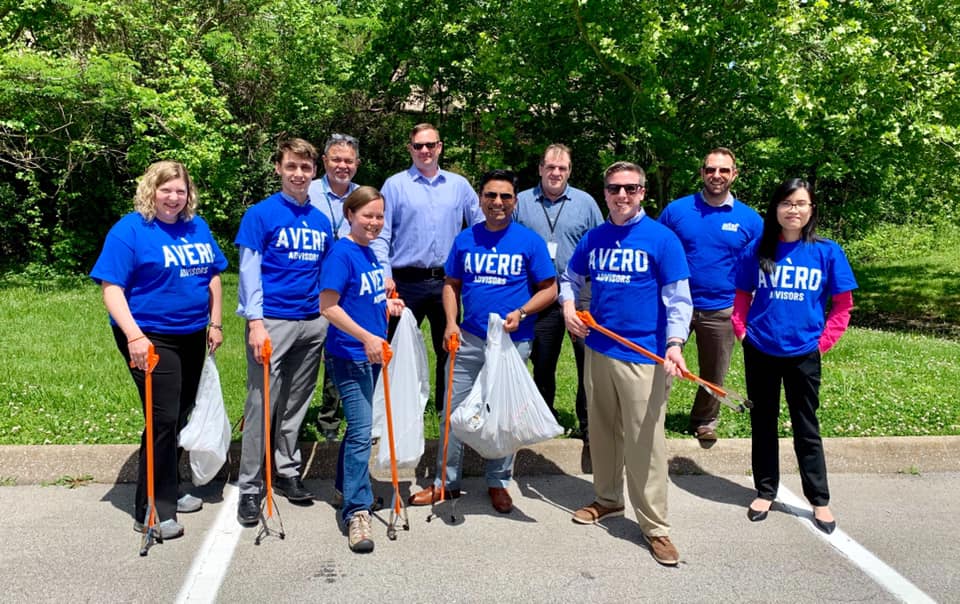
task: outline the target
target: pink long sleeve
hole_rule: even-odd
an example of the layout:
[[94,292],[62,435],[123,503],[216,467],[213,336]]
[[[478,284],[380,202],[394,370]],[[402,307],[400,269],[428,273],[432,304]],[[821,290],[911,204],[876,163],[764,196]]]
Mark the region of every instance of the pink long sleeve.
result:
[[752,293],[737,289],[735,295],[734,305],[731,320],[735,336],[738,340],[742,340],[746,332],[746,320],[752,301]]
[[831,307],[829,311],[824,329],[819,339],[818,347],[821,354],[824,354],[833,347],[846,330],[849,323],[850,316],[850,312],[853,306],[853,301],[852,292],[848,291],[835,295],[831,299]]

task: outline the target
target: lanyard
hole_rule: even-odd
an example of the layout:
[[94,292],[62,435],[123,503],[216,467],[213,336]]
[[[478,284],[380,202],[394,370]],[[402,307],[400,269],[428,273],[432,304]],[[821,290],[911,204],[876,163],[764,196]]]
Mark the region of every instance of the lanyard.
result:
[[[561,213],[564,208],[566,203],[569,198],[565,196],[563,200],[560,204],[560,207],[554,220],[551,222],[545,203],[546,202],[540,203],[545,216],[551,236],[551,240],[555,239],[554,235],[556,226],[558,224]],[[543,195],[542,199],[546,199]]]
[[333,232],[335,241],[339,239],[340,227],[344,219],[342,211],[338,220],[333,210],[330,198],[330,193],[327,189],[327,185],[326,180],[321,180],[321,189],[328,206],[330,220],[333,222]]

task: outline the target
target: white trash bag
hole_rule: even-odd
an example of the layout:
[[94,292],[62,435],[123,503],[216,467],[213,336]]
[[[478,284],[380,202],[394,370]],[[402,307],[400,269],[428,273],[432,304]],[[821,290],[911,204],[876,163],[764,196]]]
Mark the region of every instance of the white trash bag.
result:
[[503,320],[497,314],[489,314],[485,354],[485,363],[467,398],[451,413],[451,428],[459,439],[487,459],[497,459],[513,454],[520,448],[550,439],[563,433],[563,429],[556,421],[539,392],[525,364],[509,335],[503,329]]
[[195,405],[187,424],[179,434],[179,445],[189,452],[190,465],[194,484],[198,486],[206,484],[215,477],[226,460],[231,438],[231,428],[226,414],[219,376],[213,355],[207,355],[200,379]]
[[[424,451],[424,438],[423,415],[430,391],[429,368],[423,337],[412,311],[405,307],[391,342],[393,357],[388,367],[395,448],[398,468],[412,468],[417,466]],[[374,393],[373,406],[372,437],[381,439],[374,463],[377,469],[390,469],[390,458],[385,409],[384,382],[381,375]]]

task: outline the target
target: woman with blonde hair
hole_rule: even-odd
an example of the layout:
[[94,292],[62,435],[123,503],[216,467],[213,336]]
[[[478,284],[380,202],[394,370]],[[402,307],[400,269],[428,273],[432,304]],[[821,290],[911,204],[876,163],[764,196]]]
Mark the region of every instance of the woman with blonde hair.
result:
[[[148,349],[152,345],[160,358],[153,372],[154,488],[160,534],[165,540],[181,536],[185,530],[177,521],[177,512],[197,511],[203,503],[189,494],[178,499],[178,435],[192,410],[206,353],[212,353],[222,344],[222,296],[220,274],[228,264],[204,220],[196,215],[197,191],[184,166],[178,162],[163,161],[152,164],[140,179],[134,201],[134,211],[124,216],[110,229],[91,276],[101,287],[117,347],[128,366],[143,404],[144,400]],[[133,529],[143,533],[147,519],[146,432],[141,437]]]

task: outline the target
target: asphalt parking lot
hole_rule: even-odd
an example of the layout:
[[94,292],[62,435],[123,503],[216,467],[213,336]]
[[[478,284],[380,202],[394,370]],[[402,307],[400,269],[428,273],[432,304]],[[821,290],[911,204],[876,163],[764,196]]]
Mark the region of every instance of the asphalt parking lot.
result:
[[[395,542],[386,538],[387,511],[377,512],[374,523],[375,551],[367,556],[350,553],[331,504],[332,484],[320,463],[306,482],[316,495],[315,501],[297,506],[279,497],[276,504],[286,537],[269,536],[255,546],[256,529],[236,524],[236,487],[220,479],[195,492],[206,500],[203,511],[179,516],[187,535],[153,546],[146,557],[139,556],[140,536],[132,531],[133,484],[82,480],[76,488],[26,483],[0,487],[0,575],[4,579],[3,602],[323,601],[586,602],[659,601],[681,602],[960,601],[960,465],[960,438],[895,444],[857,442],[860,453],[839,450],[842,443],[826,443],[831,472],[832,507],[840,528],[828,538],[811,525],[809,509],[795,494],[800,492],[799,476],[787,472],[775,510],[764,522],[749,523],[744,512],[753,495],[751,480],[740,461],[742,443],[722,440],[713,450],[698,452],[687,444],[672,444],[670,511],[673,540],[681,552],[681,564],[674,568],[660,566],[650,556],[631,513],[593,527],[571,523],[570,511],[592,500],[591,476],[567,465],[584,461],[584,451],[568,451],[574,444],[551,445],[517,464],[517,477],[511,488],[516,510],[504,516],[491,509],[481,479],[467,479],[462,499],[439,505],[431,522],[429,508],[409,508],[409,531],[401,530]],[[11,476],[11,461],[30,452],[0,447],[0,475]],[[400,490],[406,494],[428,480],[415,474],[403,477]],[[391,484],[377,480],[374,491],[390,500]]]

